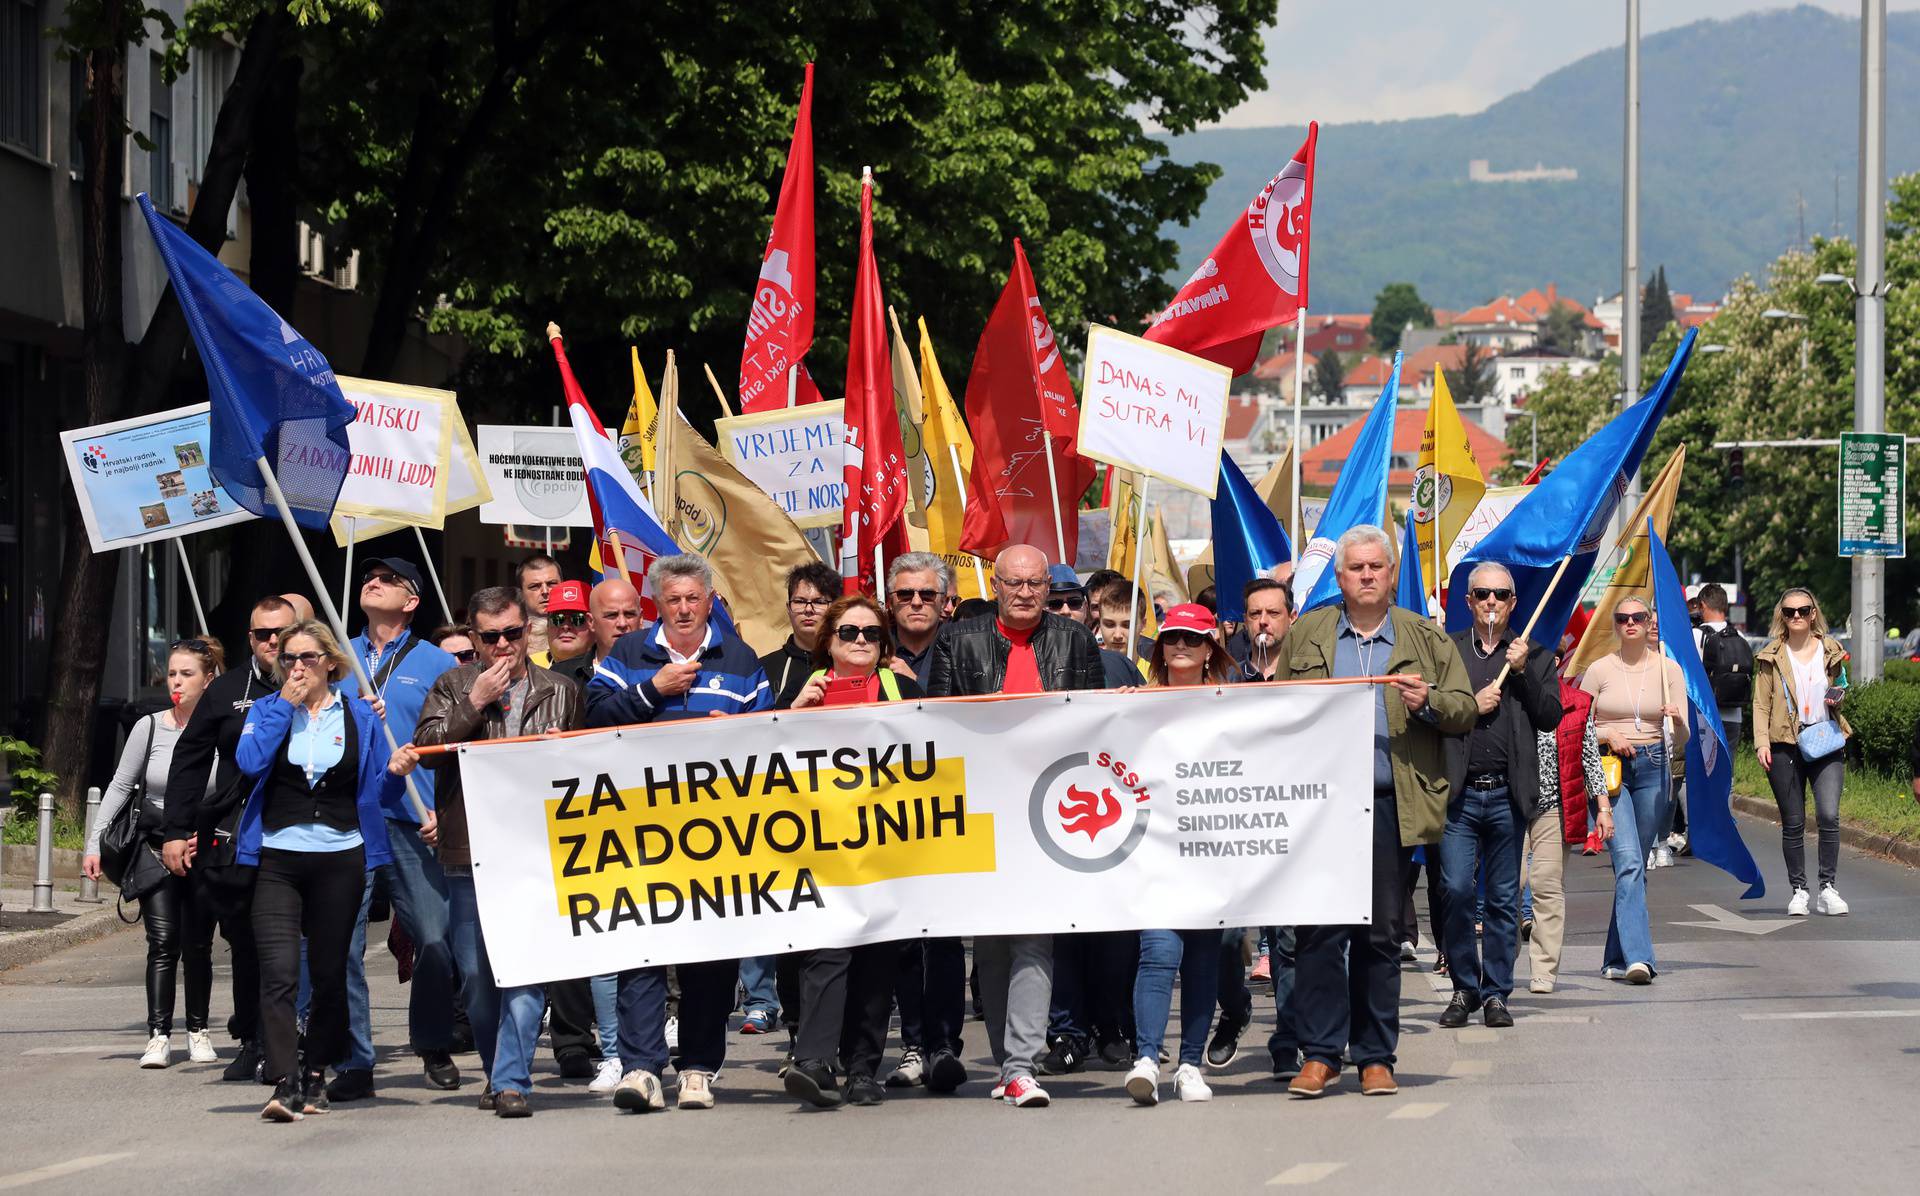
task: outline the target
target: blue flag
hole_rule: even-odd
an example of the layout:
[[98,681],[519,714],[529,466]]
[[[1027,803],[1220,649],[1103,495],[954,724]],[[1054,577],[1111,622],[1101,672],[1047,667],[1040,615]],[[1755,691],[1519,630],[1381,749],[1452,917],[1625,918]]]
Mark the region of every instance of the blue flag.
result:
[[1293,591],[1300,614],[1339,599],[1336,575],[1330,567],[1337,539],[1352,527],[1362,525],[1384,526],[1399,382],[1403,355],[1396,351],[1390,377],[1339,472],[1330,497],[1311,540],[1302,553],[1293,578]]
[[163,261],[205,368],[211,404],[208,461],[211,474],[242,507],[262,517],[278,518],[256,462],[264,456],[274,470],[291,514],[303,527],[325,529],[352,460],[347,430],[356,412],[342,394],[327,359],[241,281],[181,229],[157,214],[145,193],[136,198]]
[[[1537,643],[1557,643],[1603,543],[1608,539],[1613,517],[1684,372],[1698,332],[1689,329],[1657,384],[1642,400],[1623,411],[1572,452],[1513,508],[1505,520],[1466,554],[1452,572],[1446,602],[1447,626],[1455,632],[1473,623],[1466,583],[1474,565],[1486,560],[1508,567],[1517,587],[1513,626],[1526,626],[1537,608],[1541,612],[1530,638]],[[1556,586],[1553,577],[1568,557],[1572,558]]]
[[1650,568],[1656,620],[1663,631],[1660,642],[1663,651],[1680,666],[1686,685],[1686,706],[1692,730],[1685,749],[1686,805],[1688,840],[1693,856],[1716,866],[1749,886],[1742,898],[1750,899],[1765,896],[1763,876],[1737,829],[1729,808],[1734,760],[1705,668],[1694,644],[1685,593],[1663,544],[1649,522]]
[[1398,585],[1395,603],[1426,618],[1430,616],[1428,597],[1423,591],[1423,574],[1417,532],[1417,523],[1410,508],[1404,522]]
[[1244,620],[1244,586],[1268,570],[1292,559],[1291,545],[1282,524],[1246,478],[1239,466],[1223,452],[1220,459],[1220,480],[1211,507],[1214,574],[1219,618],[1237,621]]

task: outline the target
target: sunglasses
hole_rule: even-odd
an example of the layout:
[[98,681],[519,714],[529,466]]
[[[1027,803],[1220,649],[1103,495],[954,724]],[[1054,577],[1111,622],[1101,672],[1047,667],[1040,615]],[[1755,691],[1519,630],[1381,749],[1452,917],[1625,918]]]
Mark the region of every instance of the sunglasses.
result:
[[1811,618],[1815,608],[1811,605],[1800,605],[1798,606],[1783,606],[1781,609],[1783,617],[1790,619],[1797,618]]
[[317,667],[325,658],[320,652],[305,652],[295,654],[283,653],[278,656],[278,661],[282,672],[290,672],[296,664],[303,664],[310,668]]
[[169,652],[183,650],[198,653],[205,653],[209,651],[207,643],[202,638],[178,639],[169,646]]
[[895,602],[904,605],[916,601],[925,604],[931,604],[944,598],[944,593],[933,589],[899,589],[892,591],[892,597]]
[[264,644],[270,642],[282,634],[287,629],[283,628],[267,628],[255,627],[248,630],[254,642]]
[[1067,610],[1078,611],[1085,609],[1086,603],[1085,595],[1073,595],[1071,596],[1050,598],[1046,605],[1049,611]]
[[477,658],[477,650],[472,648],[454,651],[450,653],[456,660],[462,663],[473,663]]
[[503,637],[508,643],[518,642],[524,635],[527,629],[524,624],[497,630],[484,630],[476,632],[477,637],[485,644],[489,646],[496,645]]
[[586,626],[588,621],[588,615],[583,612],[561,612],[548,614],[550,626],[562,628],[582,628]]
[[1184,630],[1164,631],[1159,638],[1169,646],[1195,648],[1209,642],[1210,637],[1202,633]]
[[412,585],[399,575],[389,570],[370,570],[363,578],[363,585],[374,582],[378,582],[385,586],[404,586],[411,592]]
[[835,629],[835,636],[843,642],[851,644],[861,639],[870,644],[880,644],[883,640],[885,633],[883,629],[877,625],[859,626],[844,624]]
[[1615,612],[1614,617],[1615,624],[1620,626],[1635,625],[1648,622],[1649,616],[1647,612]]
[[1474,601],[1483,601],[1491,598],[1503,602],[1510,600],[1515,592],[1509,588],[1474,587],[1471,591],[1471,596]]

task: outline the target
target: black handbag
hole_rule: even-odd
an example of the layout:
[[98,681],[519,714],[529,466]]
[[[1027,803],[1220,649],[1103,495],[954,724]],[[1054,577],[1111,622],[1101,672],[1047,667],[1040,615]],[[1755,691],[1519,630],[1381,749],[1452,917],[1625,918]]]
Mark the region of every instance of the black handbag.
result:
[[145,756],[150,756],[155,730],[153,722],[149,719],[146,747],[136,789],[103,831],[100,838],[101,872],[118,887],[122,900],[142,897],[162,884],[168,874],[160,858],[146,842]]

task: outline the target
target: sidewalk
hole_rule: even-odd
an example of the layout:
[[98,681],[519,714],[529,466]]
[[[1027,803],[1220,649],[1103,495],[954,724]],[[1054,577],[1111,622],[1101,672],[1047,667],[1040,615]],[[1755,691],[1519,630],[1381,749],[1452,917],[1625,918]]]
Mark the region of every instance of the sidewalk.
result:
[[34,962],[64,949],[128,927],[116,914],[116,892],[110,885],[102,885],[102,901],[96,905],[79,901],[78,882],[68,879],[56,880],[53,896],[54,913],[31,913],[32,895],[31,881],[8,875],[5,886],[0,888],[0,971]]

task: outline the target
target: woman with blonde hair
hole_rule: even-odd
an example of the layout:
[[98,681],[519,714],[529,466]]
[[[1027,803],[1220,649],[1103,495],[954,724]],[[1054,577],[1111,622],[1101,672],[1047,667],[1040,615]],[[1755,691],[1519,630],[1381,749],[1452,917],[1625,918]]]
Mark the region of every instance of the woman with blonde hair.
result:
[[[1810,904],[1824,915],[1845,915],[1849,908],[1835,887],[1839,850],[1839,803],[1844,774],[1843,747],[1852,730],[1837,709],[1846,687],[1846,650],[1830,634],[1816,598],[1805,588],[1786,589],[1773,610],[1769,641],[1754,655],[1753,700],[1756,755],[1766,772],[1780,811],[1783,850],[1791,892],[1788,916],[1807,916]],[[1807,790],[1812,792],[1818,832],[1818,899],[1811,902],[1807,883],[1804,838]]]

